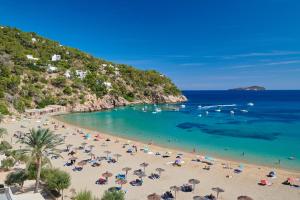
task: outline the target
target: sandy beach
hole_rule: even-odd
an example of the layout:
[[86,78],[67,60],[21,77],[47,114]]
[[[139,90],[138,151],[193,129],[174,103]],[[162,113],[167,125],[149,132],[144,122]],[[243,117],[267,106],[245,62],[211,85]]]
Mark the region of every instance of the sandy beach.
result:
[[[193,196],[203,196],[211,194],[217,195],[211,188],[219,187],[226,191],[219,194],[219,199],[226,200],[233,200],[242,195],[246,195],[258,200],[280,200],[284,199],[295,200],[300,199],[300,189],[299,188],[281,184],[289,177],[300,178],[300,173],[289,171],[282,169],[276,169],[276,178],[270,178],[266,176],[274,169],[268,167],[249,164],[244,164],[244,168],[242,173],[237,174],[232,171],[240,166],[238,162],[219,159],[215,160],[208,171],[203,169],[206,165],[205,163],[193,161],[198,154],[183,152],[182,160],[184,161],[181,167],[171,165],[180,151],[134,141],[129,141],[123,138],[118,138],[110,135],[73,126],[60,121],[46,114],[39,119],[33,119],[9,120],[1,125],[8,130],[8,135],[4,138],[16,148],[20,148],[20,144],[15,142],[18,140],[12,136],[17,131],[27,132],[31,128],[36,128],[39,126],[43,128],[49,128],[57,134],[65,135],[65,145],[61,146],[60,149],[65,149],[67,144],[71,144],[70,151],[78,147],[84,142],[87,143],[86,147],[93,144],[92,153],[97,157],[108,157],[106,151],[110,151],[110,157],[115,158],[115,154],[121,154],[116,163],[109,163],[105,160],[100,161],[101,165],[97,167],[92,167],[90,163],[84,165],[82,171],[73,171],[73,166],[63,166],[69,159],[68,152],[63,152],[60,158],[51,160],[53,166],[61,169],[69,173],[72,178],[72,185],[65,193],[65,199],[70,199],[72,189],[78,191],[86,189],[92,191],[95,196],[101,197],[104,191],[111,187],[120,185],[115,183],[115,176],[120,173],[124,173],[121,168],[130,167],[132,170],[128,172],[127,183],[123,185],[123,189],[126,193],[125,197],[129,200],[140,200],[147,199],[148,194],[155,193],[160,195],[169,190],[170,186],[181,186],[188,183],[189,179],[197,179],[201,182],[195,186],[195,191],[191,192],[177,192],[177,199],[184,200],[193,199]],[[138,178],[132,171],[144,168],[139,165],[144,162],[149,164],[145,170],[148,177],[152,173],[157,173],[156,168],[161,168],[165,170],[157,180],[152,180],[147,177],[143,177],[143,186],[132,186],[128,183]],[[100,178],[105,171],[109,171],[113,175],[108,180],[108,184],[103,185],[95,184],[96,180]],[[76,150],[77,163],[82,160],[91,158],[90,154],[86,153],[82,150]],[[126,152],[131,145],[136,145],[138,150],[137,153],[131,154]],[[266,179],[273,184],[270,186],[262,186],[258,184],[261,179]],[[78,132],[91,133],[91,139],[84,139],[83,135]],[[2,172],[0,176],[1,183],[3,182],[6,174]],[[161,157],[165,152],[169,152],[170,157],[166,158]],[[145,148],[149,149],[148,154],[140,150]],[[100,136],[97,141],[93,140],[98,133]],[[55,125],[59,125],[57,129],[53,129]],[[158,151],[161,155],[155,155]],[[126,143],[130,144],[123,148]],[[108,137],[111,141],[106,141]],[[224,166],[229,166],[229,169]]]

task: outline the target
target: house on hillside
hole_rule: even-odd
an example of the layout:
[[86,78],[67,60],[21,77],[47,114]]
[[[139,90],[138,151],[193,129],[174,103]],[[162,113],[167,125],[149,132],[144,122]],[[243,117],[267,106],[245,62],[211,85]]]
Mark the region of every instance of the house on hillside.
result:
[[53,61],[57,61],[61,60],[61,55],[53,54],[55,55],[53,55],[51,60]]
[[57,67],[54,66],[50,64],[48,64],[47,71],[49,73],[53,73],[58,71]]
[[[83,79],[86,77],[87,72],[82,70],[77,70],[76,69],[75,74],[78,78]],[[64,73],[64,76],[67,78],[71,78],[72,76],[71,72],[72,71],[68,70]]]
[[33,43],[37,42],[37,39],[35,38],[33,38],[31,39]]
[[37,58],[33,57],[33,55],[26,55],[27,59],[30,60],[40,60]]
[[103,83],[106,87],[107,88],[109,89],[112,88],[112,84],[109,82],[105,82]]
[[70,70],[66,70],[66,72],[64,74],[65,77],[69,79],[70,77],[71,79],[71,74]]

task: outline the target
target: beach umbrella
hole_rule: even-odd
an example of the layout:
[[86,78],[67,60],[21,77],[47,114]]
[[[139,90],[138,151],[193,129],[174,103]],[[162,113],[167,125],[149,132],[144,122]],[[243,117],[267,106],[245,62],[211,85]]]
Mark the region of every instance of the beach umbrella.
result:
[[73,156],[68,159],[70,160],[77,160],[78,158],[74,156]]
[[165,170],[161,168],[156,168],[156,170],[159,174],[160,176],[162,171],[163,173]]
[[81,144],[83,147],[84,149],[87,144],[86,142],[85,142],[81,143]]
[[108,158],[108,157],[111,152],[112,151],[105,151],[104,152],[107,156],[107,160]]
[[72,144],[68,144],[67,146],[66,144],[67,150],[68,152],[69,150],[73,145]]
[[121,170],[124,171],[125,171],[126,175],[126,179],[127,177],[128,171],[132,170],[133,169],[129,167],[125,167]]
[[247,196],[240,196],[236,199],[239,200],[253,200],[251,197]]
[[83,166],[87,164],[87,161],[83,160],[81,161],[76,165]]
[[114,155],[117,159],[118,162],[119,157],[123,156],[120,154],[115,154]]
[[141,163],[140,166],[144,168],[144,174],[145,172],[145,168],[150,164],[143,162],[145,163]]
[[176,186],[172,186],[171,185],[170,190],[174,191],[175,197],[176,200],[177,192],[180,191],[180,187]]
[[147,175],[143,172],[135,174],[141,179],[141,181],[144,179],[142,178],[146,176]]
[[161,198],[161,196],[155,193],[148,195],[147,198],[149,200],[160,200]]
[[211,189],[217,193],[217,198],[218,200],[219,193],[224,192],[225,192],[222,188],[216,187]]
[[127,183],[127,180],[123,179],[119,179],[115,181],[117,182],[116,183],[120,185],[122,189],[122,185],[123,185]]
[[106,179],[106,185],[108,182],[108,178],[112,176],[112,173],[111,173],[107,171],[101,175]]
[[194,195],[193,200],[207,200],[207,198],[202,196],[195,196]]
[[190,179],[188,182],[193,185],[193,192],[195,189],[195,185],[200,183],[200,181],[196,179]]

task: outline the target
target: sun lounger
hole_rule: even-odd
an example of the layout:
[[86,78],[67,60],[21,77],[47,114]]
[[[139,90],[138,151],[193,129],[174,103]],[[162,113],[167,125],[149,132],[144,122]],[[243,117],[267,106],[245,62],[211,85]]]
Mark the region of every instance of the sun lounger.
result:
[[266,186],[270,186],[273,184],[271,182],[265,179],[262,179],[259,184],[259,185]]
[[162,199],[167,200],[173,200],[174,198],[173,194],[169,191],[165,192],[161,197]]
[[101,185],[107,184],[106,183],[106,179],[102,178],[99,178],[98,181],[97,179],[95,183]]
[[135,180],[130,182],[131,185],[134,186],[142,186],[143,181],[139,179],[137,179]]
[[193,188],[192,189],[192,185],[187,184],[183,184],[185,185],[181,186],[181,191],[184,192],[192,192]]
[[98,167],[102,164],[96,162],[91,165],[93,167]]
[[71,170],[76,171],[82,171],[83,168],[81,167],[75,167]]
[[161,177],[157,174],[153,173],[152,172],[150,176],[147,177],[150,179],[155,180],[160,178]]
[[126,175],[124,174],[118,174],[114,177],[117,179],[126,179]]

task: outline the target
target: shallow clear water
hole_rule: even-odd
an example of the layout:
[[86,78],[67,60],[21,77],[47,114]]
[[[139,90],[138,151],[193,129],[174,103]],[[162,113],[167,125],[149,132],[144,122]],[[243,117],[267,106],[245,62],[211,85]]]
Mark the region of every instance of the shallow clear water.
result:
[[[154,143],[166,146],[178,148],[189,151],[195,148],[198,151],[210,156],[224,157],[232,159],[279,167],[278,162],[280,159],[280,167],[289,168],[289,169],[300,170],[300,91],[261,91],[257,92],[251,91],[185,91],[184,93],[190,100],[183,105],[179,104],[147,105],[142,105],[130,106],[101,112],[87,113],[76,113],[59,116],[63,121],[85,127],[109,133],[115,135],[149,142],[151,139]],[[293,160],[287,159],[292,156],[296,158]],[[251,101],[254,105],[248,105]],[[154,113],[156,109],[158,112]],[[230,113],[232,110],[234,114]]]

